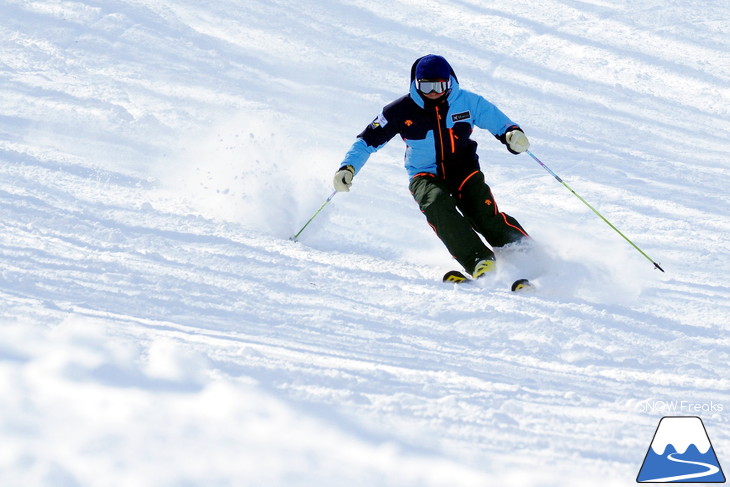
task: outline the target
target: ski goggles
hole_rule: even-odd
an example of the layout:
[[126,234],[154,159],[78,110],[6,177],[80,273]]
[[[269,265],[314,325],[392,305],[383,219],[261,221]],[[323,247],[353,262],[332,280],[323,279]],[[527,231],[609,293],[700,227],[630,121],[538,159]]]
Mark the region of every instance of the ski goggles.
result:
[[429,94],[433,92],[438,93],[436,94],[442,93],[449,89],[451,83],[450,80],[427,80],[417,80],[416,84],[418,91],[425,94]]

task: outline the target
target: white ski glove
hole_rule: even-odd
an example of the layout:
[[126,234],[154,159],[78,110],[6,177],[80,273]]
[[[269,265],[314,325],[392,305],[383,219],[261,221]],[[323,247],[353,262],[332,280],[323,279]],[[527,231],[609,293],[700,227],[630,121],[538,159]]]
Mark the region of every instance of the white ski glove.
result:
[[517,129],[512,129],[505,134],[505,139],[509,147],[513,152],[517,153],[521,153],[529,149],[529,142],[525,134],[521,130]]
[[352,180],[355,172],[353,166],[348,165],[340,168],[335,174],[333,182],[334,187],[336,191],[341,192],[349,192],[352,185]]

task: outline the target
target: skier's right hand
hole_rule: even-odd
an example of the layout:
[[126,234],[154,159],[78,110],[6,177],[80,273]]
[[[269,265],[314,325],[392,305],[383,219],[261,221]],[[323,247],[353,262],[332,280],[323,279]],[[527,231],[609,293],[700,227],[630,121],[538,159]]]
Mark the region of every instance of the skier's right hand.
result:
[[353,166],[349,165],[340,168],[335,174],[333,182],[335,190],[339,192],[349,192],[352,185],[352,180],[355,172]]

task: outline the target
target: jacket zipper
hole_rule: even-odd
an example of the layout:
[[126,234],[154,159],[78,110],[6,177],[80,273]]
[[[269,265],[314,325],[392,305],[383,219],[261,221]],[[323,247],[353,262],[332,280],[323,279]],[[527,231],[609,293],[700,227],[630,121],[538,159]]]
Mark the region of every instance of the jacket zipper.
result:
[[[442,117],[438,105],[435,109],[437,121],[438,133],[439,140],[438,143],[441,157],[440,158],[441,171],[444,179],[446,178],[445,169],[445,156],[447,141],[443,133],[441,121],[442,121]],[[455,141],[458,137],[454,136],[453,129],[448,129],[449,135],[449,139],[451,150],[451,154],[455,154]]]
[[439,137],[439,143],[441,155],[440,161],[441,159],[442,163],[445,159],[444,146],[444,139],[442,130],[441,125],[441,119],[440,111],[437,105],[435,108],[437,120],[437,124]]

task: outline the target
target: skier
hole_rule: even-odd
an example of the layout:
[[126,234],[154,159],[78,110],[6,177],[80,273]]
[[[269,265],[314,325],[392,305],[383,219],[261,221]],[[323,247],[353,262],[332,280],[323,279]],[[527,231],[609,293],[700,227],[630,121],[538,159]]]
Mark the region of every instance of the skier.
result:
[[409,189],[428,222],[451,254],[472,277],[477,278],[495,269],[495,254],[479,237],[476,232],[480,233],[492,247],[500,247],[530,238],[516,219],[499,210],[479,165],[476,142],[469,137],[474,125],[487,130],[503,143],[511,153],[518,154],[530,148],[524,132],[495,106],[484,98],[461,88],[450,64],[441,56],[430,54],[416,60],[411,68],[410,92],[384,107],[382,111],[357,137],[334,177],[334,188],[338,191],[349,191],[354,177],[367,161],[370,155],[380,149],[398,133],[406,143],[405,166],[410,178]]

